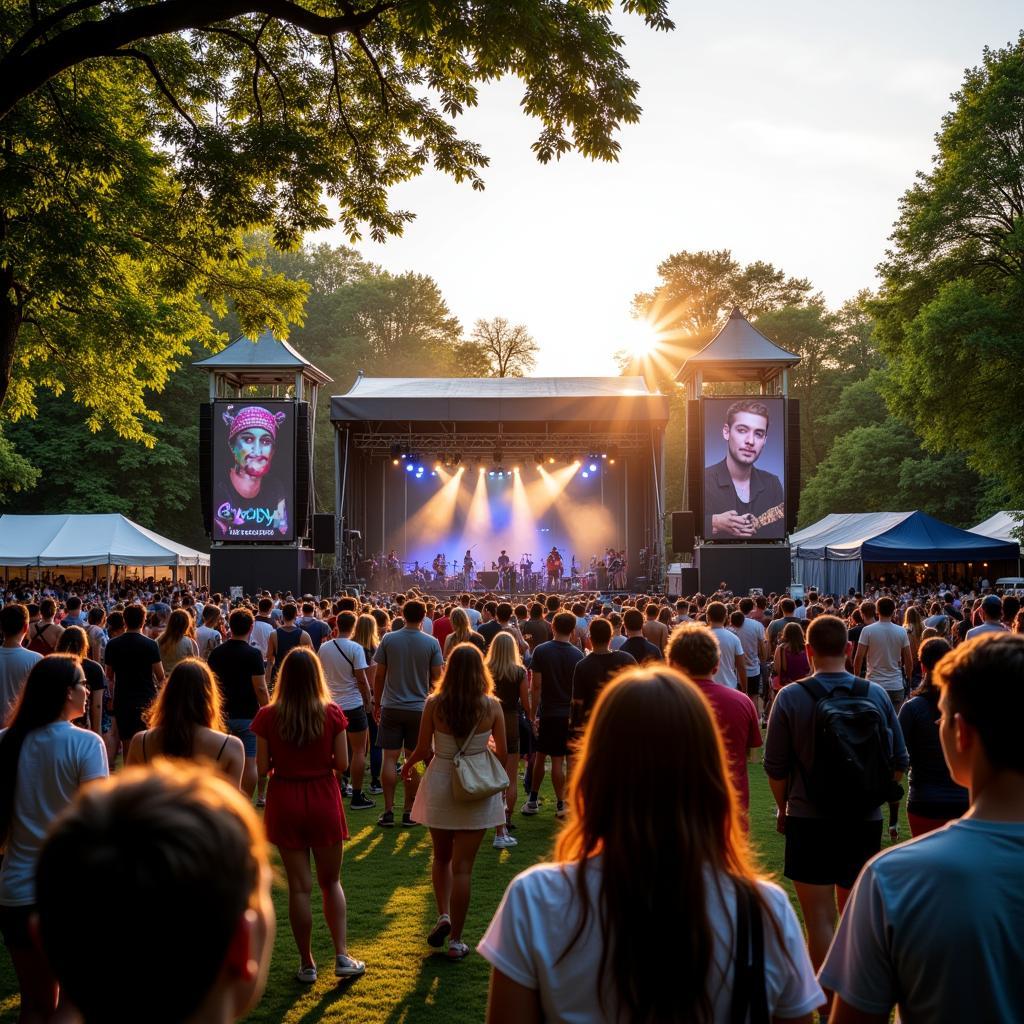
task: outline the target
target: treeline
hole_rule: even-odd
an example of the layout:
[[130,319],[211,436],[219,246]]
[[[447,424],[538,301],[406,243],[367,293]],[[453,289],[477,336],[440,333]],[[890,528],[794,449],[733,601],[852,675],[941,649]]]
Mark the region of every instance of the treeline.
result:
[[[334,380],[318,407],[315,470],[319,510],[333,509],[333,454],[328,395],[348,391],[360,370],[379,376],[451,376],[520,375],[532,368],[537,346],[524,327],[500,317],[479,321],[467,332],[448,306],[435,280],[424,273],[388,274],[350,248],[308,244],[291,253],[278,253],[263,236],[250,239],[274,272],[308,284],[303,323],[293,328],[289,342]],[[68,390],[58,396],[42,388],[35,396],[35,415],[6,423],[0,442],[0,508],[7,512],[118,512],[171,538],[199,547],[206,543],[198,497],[198,406],[208,398],[207,375],[190,364],[209,352],[198,346],[168,374],[165,389],[145,393],[145,404],[155,417],[146,426],[155,441],[151,448],[121,436],[108,424],[94,424],[89,410]],[[235,339],[242,332],[236,319],[230,314],[217,323],[225,338]]]

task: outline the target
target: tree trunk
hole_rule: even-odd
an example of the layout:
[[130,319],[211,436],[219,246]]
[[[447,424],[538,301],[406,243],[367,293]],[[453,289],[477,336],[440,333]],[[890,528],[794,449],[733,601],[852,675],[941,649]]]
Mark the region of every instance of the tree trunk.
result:
[[0,410],[2,410],[9,388],[12,375],[18,335],[23,321],[23,310],[21,305],[16,299],[13,288],[13,270],[9,268],[0,270],[0,324]]

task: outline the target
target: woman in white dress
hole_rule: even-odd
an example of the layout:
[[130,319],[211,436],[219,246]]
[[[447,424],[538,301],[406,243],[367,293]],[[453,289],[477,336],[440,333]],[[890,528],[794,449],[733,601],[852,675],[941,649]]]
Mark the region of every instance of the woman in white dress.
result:
[[472,867],[485,831],[505,823],[503,793],[472,802],[456,801],[452,794],[452,760],[470,737],[463,756],[483,753],[493,735],[496,756],[503,765],[507,759],[504,718],[500,702],[493,695],[493,682],[478,647],[466,642],[452,649],[438,689],[426,700],[417,745],[402,767],[402,778],[408,781],[415,765],[434,753],[418,788],[412,811],[412,820],[429,827],[433,845],[432,880],[439,918],[426,941],[437,949],[449,938],[447,954],[450,959],[463,959],[470,951],[462,939],[470,896]]

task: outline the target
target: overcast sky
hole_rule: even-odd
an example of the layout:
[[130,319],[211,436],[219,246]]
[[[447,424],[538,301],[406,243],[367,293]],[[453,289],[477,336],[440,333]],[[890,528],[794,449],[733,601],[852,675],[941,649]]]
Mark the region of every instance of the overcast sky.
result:
[[[630,298],[655,283],[657,263],[674,251],[729,248],[741,262],[763,259],[811,280],[834,306],[875,281],[874,267],[884,251],[899,196],[931,159],[934,134],[966,67],[979,64],[983,46],[1002,47],[1024,29],[1024,6],[1007,0],[822,2],[719,0],[712,3],[672,3],[675,32],[656,35],[637,18],[617,16],[633,75],[640,83],[641,122],[620,131],[622,151],[618,164],[592,163],[574,155],[543,167],[530,154],[538,126],[518,110],[521,86],[513,79],[482,89],[479,107],[458,120],[463,134],[481,143],[491,159],[483,194],[434,172],[393,190],[393,203],[418,214],[401,238],[358,246],[366,257],[395,272],[412,270],[432,275],[467,333],[476,318],[500,315],[525,324],[540,345],[539,376],[615,373],[612,355],[630,335]],[[342,243],[340,231],[317,236]]]

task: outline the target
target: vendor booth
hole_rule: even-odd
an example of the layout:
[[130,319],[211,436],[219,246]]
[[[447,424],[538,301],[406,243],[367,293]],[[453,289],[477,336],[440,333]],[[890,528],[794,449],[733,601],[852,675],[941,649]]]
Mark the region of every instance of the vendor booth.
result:
[[209,555],[173,541],[145,528],[118,514],[64,515],[0,515],[0,566],[4,567],[5,578],[16,576],[39,578],[43,576],[69,575],[68,570],[95,567],[104,567],[108,582],[118,569],[146,569],[145,575],[152,575],[152,568],[166,567],[175,580],[190,577],[197,583],[207,580],[210,561]]
[[905,512],[834,513],[791,536],[794,578],[808,589],[834,594],[863,589],[865,578],[902,578],[912,583],[914,575],[925,575],[944,582],[984,577],[995,578],[1004,569],[1015,570],[1019,556],[1018,542],[990,538],[946,524],[920,511]]

